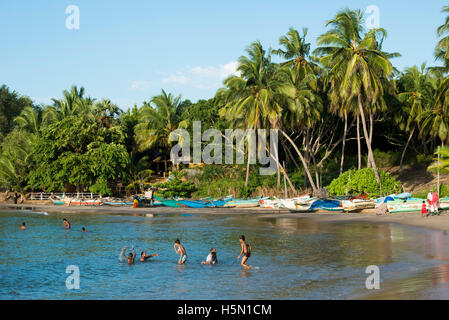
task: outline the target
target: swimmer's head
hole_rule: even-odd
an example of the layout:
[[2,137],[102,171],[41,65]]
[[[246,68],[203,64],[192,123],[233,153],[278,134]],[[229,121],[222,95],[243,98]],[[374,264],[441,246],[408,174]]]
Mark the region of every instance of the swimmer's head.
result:
[[240,241],[245,241],[245,236],[243,235],[242,234],[239,238]]
[[25,226],[25,222],[22,222],[22,226]]
[[131,253],[129,253],[128,257],[132,258],[133,256],[133,254]]
[[63,218],[63,221],[67,221],[67,219],[65,218]]
[[211,248],[210,250],[211,254],[212,252],[216,252],[216,249],[215,248]]
[[176,244],[180,244],[180,240],[178,239],[176,239],[175,242]]
[[141,253],[141,257],[147,256],[146,255],[145,251],[142,251]]
[[82,230],[83,232],[86,231],[85,227],[82,227]]

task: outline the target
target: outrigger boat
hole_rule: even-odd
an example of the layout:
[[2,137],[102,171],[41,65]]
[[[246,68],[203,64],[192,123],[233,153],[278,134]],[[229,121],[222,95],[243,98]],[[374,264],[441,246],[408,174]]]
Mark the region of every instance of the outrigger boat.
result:
[[267,200],[270,198],[268,197],[263,197],[265,198],[257,197],[259,198],[247,199],[237,199],[231,200],[226,203],[224,207],[228,207],[245,208],[258,207],[259,205],[259,201],[262,200]]
[[357,211],[365,209],[370,209],[375,208],[375,202],[374,200],[354,199],[352,200],[344,200],[343,199],[342,204],[344,211],[350,212],[353,211]]

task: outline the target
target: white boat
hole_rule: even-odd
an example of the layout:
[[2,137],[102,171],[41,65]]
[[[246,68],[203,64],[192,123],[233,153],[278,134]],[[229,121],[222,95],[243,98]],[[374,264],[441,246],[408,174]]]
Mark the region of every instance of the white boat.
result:
[[344,200],[343,199],[342,204],[344,211],[356,211],[360,210],[367,209],[375,208],[375,203],[374,199],[369,200],[359,199],[354,199],[352,200]]
[[316,200],[315,198],[311,198],[299,197],[301,198],[283,199],[279,199],[279,207],[288,209],[292,212],[309,212],[312,205]]
[[73,206],[96,206],[103,205],[103,204],[102,200],[98,199],[87,199],[69,198],[64,198],[62,199],[66,205]]
[[272,200],[266,199],[268,200],[261,200],[259,201],[259,205],[261,208],[274,209],[278,209],[279,207],[279,199]]

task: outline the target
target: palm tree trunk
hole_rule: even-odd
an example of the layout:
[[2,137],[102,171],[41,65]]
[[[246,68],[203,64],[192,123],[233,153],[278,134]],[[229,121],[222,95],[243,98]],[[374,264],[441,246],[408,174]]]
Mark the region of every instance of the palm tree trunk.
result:
[[400,167],[399,171],[400,173],[402,172],[403,162],[405,155],[406,151],[411,140],[415,130],[416,126],[414,126],[409,136],[406,144],[402,153],[400,163]]
[[306,162],[305,159],[293,141],[283,130],[280,130],[280,131],[292,145],[295,150],[299,156],[301,161],[303,165],[307,176],[310,182],[313,192],[316,192],[317,190],[317,189],[313,181],[313,179],[309,170]]
[[361,143],[360,138],[360,117],[361,116],[357,115],[357,137],[358,155],[358,170],[362,169],[361,168]]
[[246,174],[245,183],[245,187],[248,187],[249,174],[250,164],[250,153],[248,149],[248,156],[247,163]]
[[342,145],[342,152],[340,166],[340,176],[343,172],[344,160],[345,147],[347,132],[347,113],[345,110],[344,115],[344,131]]
[[[277,166],[277,189],[281,188],[280,187],[280,169],[278,164]],[[274,148],[274,154],[275,152],[274,156],[276,157],[277,163],[279,163],[279,156],[278,147],[275,143]]]
[[[373,127],[373,115],[371,109],[369,112],[369,119],[370,123],[369,132],[369,142],[371,146],[372,144]],[[368,168],[372,167],[371,166],[371,164],[368,160],[367,165]]]
[[362,120],[362,127],[363,129],[366,142],[368,151],[368,161],[370,161],[377,181],[380,185],[381,187],[381,182],[379,174],[377,170],[377,166],[376,166],[372,150],[370,141],[369,140],[368,130],[367,129],[365,115],[361,100],[361,96],[359,93],[358,98],[358,102],[361,120]]

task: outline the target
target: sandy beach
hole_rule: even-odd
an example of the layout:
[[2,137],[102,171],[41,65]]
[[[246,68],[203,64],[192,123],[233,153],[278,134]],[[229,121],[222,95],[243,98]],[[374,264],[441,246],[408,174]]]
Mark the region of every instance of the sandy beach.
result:
[[177,208],[163,207],[141,208],[102,206],[59,206],[43,204],[37,204],[29,203],[16,205],[12,204],[0,204],[0,210],[31,210],[39,212],[80,213],[116,214],[125,215],[142,215],[150,217],[153,215],[187,214],[210,215],[250,215],[262,218],[309,218],[317,221],[330,222],[362,222],[385,223],[395,223],[438,230],[449,231],[449,215],[447,211],[442,211],[440,216],[432,216],[425,218],[421,217],[421,213],[417,212],[385,214],[381,216],[377,216],[374,209],[364,210],[361,212],[340,213],[321,211],[310,213],[291,213],[286,210],[275,210],[263,208],[209,208],[205,209],[187,208]]

